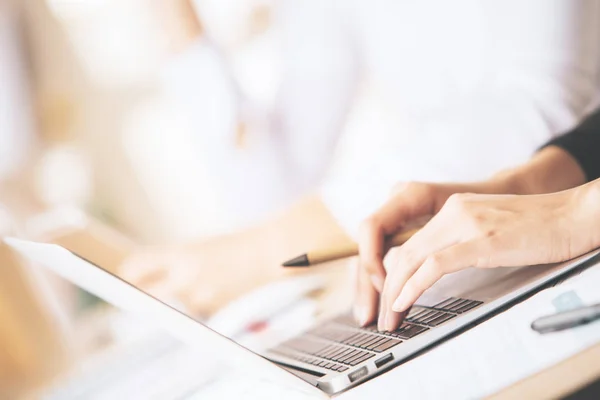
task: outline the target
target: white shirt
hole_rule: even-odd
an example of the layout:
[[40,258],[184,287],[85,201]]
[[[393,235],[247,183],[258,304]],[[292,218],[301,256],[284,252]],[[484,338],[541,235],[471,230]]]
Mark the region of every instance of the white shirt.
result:
[[[257,135],[248,152],[234,151],[231,139],[235,126],[237,101],[232,93],[223,93],[223,87],[232,87],[223,74],[221,80],[214,78],[220,62],[202,42],[174,62],[169,73],[169,84],[180,95],[198,127],[204,157],[222,181],[225,198],[238,205],[247,204],[246,213],[258,215],[323,182],[321,196],[338,221],[350,232],[386,198],[394,182],[413,180],[445,181],[482,179],[503,168],[525,161],[539,145],[577,122],[597,89],[600,40],[600,3],[593,0],[464,0],[456,1],[432,0],[410,1],[388,0],[281,0],[277,14],[282,46],[281,84],[267,134]],[[377,113],[348,129],[347,121],[357,90],[366,81],[388,119],[382,124]],[[199,79],[211,69],[212,79]],[[343,160],[343,167],[336,167],[337,160]],[[196,85],[189,79],[197,74]]]
[[34,130],[30,94],[27,58],[23,48],[25,43],[21,34],[19,14],[11,3],[0,1],[0,152],[0,181],[20,168],[25,160],[32,143]]

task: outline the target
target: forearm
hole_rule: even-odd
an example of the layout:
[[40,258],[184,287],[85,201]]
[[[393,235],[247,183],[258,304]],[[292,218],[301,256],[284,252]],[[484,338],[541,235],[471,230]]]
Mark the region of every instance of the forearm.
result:
[[[234,299],[261,285],[292,275],[316,272],[311,269],[290,269],[281,267],[282,262],[317,245],[326,245],[344,238],[344,234],[319,199],[314,197],[304,200],[282,213],[260,225],[230,234],[185,244],[163,248],[150,248],[131,257],[121,268],[121,276],[155,294],[172,293],[180,302],[199,315],[208,315]],[[334,277],[340,270],[336,268],[325,268],[322,273]]]
[[554,146],[550,146],[543,149],[534,155],[532,159],[526,163],[515,168],[501,172],[491,179],[495,182],[501,182],[502,192],[513,194],[535,194],[550,193],[569,189],[584,184],[586,181],[584,173],[578,163],[569,153],[562,149]]
[[277,245],[282,253],[296,255],[308,249],[350,239],[318,196],[311,196],[305,198],[267,222],[263,228]]
[[512,186],[510,192],[521,194],[534,194],[560,191],[584,184],[586,182],[600,178],[600,159],[598,155],[600,148],[600,110],[591,114],[579,125],[567,133],[552,140],[527,163],[512,170],[499,174],[496,178],[510,181]]
[[574,257],[600,247],[600,178],[584,185],[573,188],[564,192],[551,195],[554,196],[567,195],[567,200],[567,231],[571,227],[569,235],[565,235],[565,240],[568,240],[571,256]]
[[268,268],[278,265],[285,260],[314,247],[349,240],[348,237],[319,198],[314,195],[303,199],[260,224],[229,235],[215,237],[211,239],[188,243],[185,247],[190,250],[203,251],[207,246],[220,247],[225,251],[247,252],[249,261]]

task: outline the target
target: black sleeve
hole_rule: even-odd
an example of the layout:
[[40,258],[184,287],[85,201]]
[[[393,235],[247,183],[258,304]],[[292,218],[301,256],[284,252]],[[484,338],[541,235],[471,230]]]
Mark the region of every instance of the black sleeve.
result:
[[571,154],[582,168],[588,181],[591,181],[600,178],[600,109],[589,116],[578,126],[569,132],[552,140],[542,147],[552,146],[556,146],[561,148]]

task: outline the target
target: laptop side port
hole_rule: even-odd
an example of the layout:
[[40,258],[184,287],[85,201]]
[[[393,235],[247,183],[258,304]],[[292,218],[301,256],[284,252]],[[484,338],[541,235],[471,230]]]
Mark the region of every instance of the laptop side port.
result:
[[350,380],[350,382],[355,382],[355,381],[364,377],[368,374],[368,370],[366,366],[365,366],[354,372],[349,374],[348,376]]
[[389,354],[375,361],[375,364],[377,368],[381,368],[384,365],[390,362],[394,359],[393,354]]

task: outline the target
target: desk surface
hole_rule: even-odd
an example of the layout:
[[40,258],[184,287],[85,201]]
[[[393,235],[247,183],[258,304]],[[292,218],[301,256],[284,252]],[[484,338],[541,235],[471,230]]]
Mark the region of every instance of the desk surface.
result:
[[538,398],[561,398],[591,383],[600,378],[600,342],[592,347],[577,354],[557,364],[538,373],[524,379],[510,386],[489,398],[494,400],[509,399]]
[[[553,366],[520,381],[502,390],[490,398],[494,399],[531,398],[550,398],[561,397],[574,391],[600,378],[600,342],[590,348]],[[331,296],[324,296],[330,304],[334,298],[338,304],[341,298],[345,298],[344,302],[348,301],[348,293],[345,293],[348,285],[346,280],[337,280],[338,284]],[[346,275],[345,267],[341,264],[339,269],[329,267],[326,271],[333,278]],[[340,296],[340,291],[344,292],[344,296]]]

